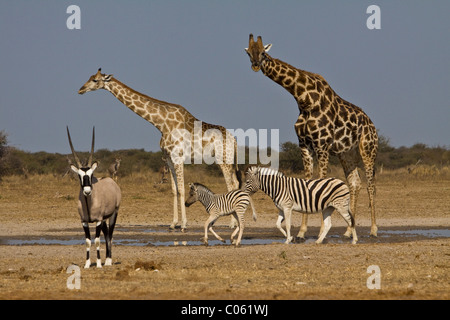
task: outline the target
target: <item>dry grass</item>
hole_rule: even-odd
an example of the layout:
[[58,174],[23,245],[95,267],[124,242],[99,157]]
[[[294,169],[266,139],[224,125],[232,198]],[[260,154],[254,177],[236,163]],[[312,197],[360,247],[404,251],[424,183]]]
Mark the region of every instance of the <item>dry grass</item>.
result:
[[[66,286],[68,275],[65,270],[72,264],[83,265],[85,245],[32,245],[16,246],[0,245],[0,299],[109,299],[113,297],[117,299],[308,299],[450,299],[448,261],[450,243],[448,238],[388,241],[383,238],[368,240],[369,215],[367,193],[361,189],[356,219],[358,236],[366,240],[354,246],[348,243],[330,243],[319,246],[307,243],[287,245],[281,244],[232,246],[138,247],[123,245],[113,247],[113,267],[98,269],[81,270],[81,290],[69,290]],[[76,200],[79,188],[78,180],[67,178],[62,179],[47,175],[30,175],[27,180],[19,176],[6,177],[0,184],[0,234],[1,238],[54,236],[73,237],[84,237],[76,209]],[[433,178],[410,174],[405,170],[385,171],[377,176],[376,204],[379,230],[385,230],[394,226],[403,228],[432,227],[450,227],[450,179],[442,170]],[[119,178],[123,196],[118,222],[122,229],[131,229],[138,224],[151,228],[156,225],[168,226],[172,220],[172,195],[170,183],[158,184],[159,174],[150,172]],[[248,226],[259,232],[264,228],[274,228],[277,210],[267,195],[258,192],[253,197],[258,214],[258,222],[252,222],[248,214]],[[216,192],[226,191],[223,177],[215,177],[188,167],[185,182],[202,182]],[[199,231],[207,217],[203,206],[196,204],[188,208],[188,235],[193,238],[202,236]],[[382,273],[382,290],[368,290],[366,286],[369,265],[379,265]],[[320,224],[319,216],[311,216],[309,225],[314,234]],[[164,231],[162,235],[176,239],[185,235],[178,231],[171,233]],[[334,227],[344,225],[339,217],[333,216]],[[300,225],[300,215],[294,215],[294,229]],[[230,220],[222,218],[217,224],[227,224]],[[336,168],[338,178],[341,170]]]
[[[72,224],[79,224],[76,206],[79,189],[78,179],[67,176],[63,178],[58,178],[51,175],[30,175],[26,180],[21,176],[8,176],[0,184],[0,223],[14,220],[18,223],[25,222],[25,226],[30,222],[39,222],[40,226],[46,227],[56,220],[62,220]],[[447,168],[438,169],[420,167],[414,172],[409,174],[407,170],[385,170],[376,177],[377,196],[376,196],[377,214],[379,218],[391,217],[426,217],[432,209],[449,213],[448,200],[450,193],[450,180]],[[124,177],[119,177],[118,182],[122,191],[122,201],[118,223],[127,224],[157,224],[168,225],[172,222],[173,210],[173,197],[170,183],[159,184],[160,177],[158,173],[150,171],[138,173]],[[189,182],[201,182],[217,193],[227,192],[223,177],[210,175],[202,170],[196,171],[194,167],[187,167],[185,174],[185,189],[187,193]],[[276,217],[277,210],[270,199],[260,191],[254,195],[256,209],[263,219],[272,225]],[[204,210],[201,205],[195,204],[187,210],[189,225],[202,225],[206,216]],[[361,171],[363,186],[358,201],[358,219],[368,220],[368,198],[365,189],[365,178]],[[341,168],[331,168],[331,174],[346,181]],[[409,201],[422,199],[423,201]]]

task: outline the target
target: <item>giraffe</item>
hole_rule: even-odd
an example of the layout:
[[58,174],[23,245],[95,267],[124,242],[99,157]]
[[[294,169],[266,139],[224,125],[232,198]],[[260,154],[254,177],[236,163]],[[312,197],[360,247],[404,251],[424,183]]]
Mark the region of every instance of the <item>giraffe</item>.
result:
[[[313,153],[318,157],[318,169],[320,178],[326,177],[329,157],[329,153],[335,155],[339,158],[348,182],[351,194],[351,210],[355,215],[357,198],[361,187],[361,180],[358,172],[359,154],[363,162],[368,186],[367,187],[371,212],[371,236],[377,236],[374,198],[375,188],[374,180],[375,176],[374,165],[378,148],[378,138],[375,126],[362,109],[348,102],[337,95],[327,82],[321,75],[298,69],[278,59],[273,58],[266,53],[271,49],[271,44],[264,45],[260,35],[255,42],[252,34],[249,36],[249,47],[245,49],[250,58],[252,70],[256,72],[261,70],[264,75],[280,85],[293,95],[298,105],[300,114],[294,126],[298,138],[307,179],[311,179],[313,174]],[[307,215],[304,213],[298,237],[303,238],[307,228]],[[350,232],[348,228],[345,235],[350,236]]]
[[185,204],[184,171],[184,159],[194,159],[194,163],[198,163],[198,153],[204,150],[215,151],[214,157],[224,176],[228,190],[238,189],[241,175],[238,168],[237,161],[235,161],[237,144],[233,135],[222,126],[205,123],[198,120],[182,106],[155,99],[136,91],[122,83],[111,75],[101,74],[101,68],[78,90],[79,95],[100,89],[104,89],[110,92],[121,102],[131,110],[155,126],[161,133],[160,147],[167,164],[171,172],[173,199],[173,221],[169,229],[174,230],[178,222],[178,198],[181,209],[181,232],[185,231],[187,223]]

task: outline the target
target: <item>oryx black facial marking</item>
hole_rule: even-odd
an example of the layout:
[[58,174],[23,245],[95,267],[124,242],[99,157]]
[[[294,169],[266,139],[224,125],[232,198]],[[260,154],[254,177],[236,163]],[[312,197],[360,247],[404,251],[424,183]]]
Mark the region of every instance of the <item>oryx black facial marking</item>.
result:
[[[91,195],[92,191],[92,180],[94,169],[90,167],[83,167],[79,169],[78,169],[77,173],[80,181],[81,187],[83,189],[83,193],[86,197],[87,196]],[[96,163],[94,163],[95,165],[96,167]]]

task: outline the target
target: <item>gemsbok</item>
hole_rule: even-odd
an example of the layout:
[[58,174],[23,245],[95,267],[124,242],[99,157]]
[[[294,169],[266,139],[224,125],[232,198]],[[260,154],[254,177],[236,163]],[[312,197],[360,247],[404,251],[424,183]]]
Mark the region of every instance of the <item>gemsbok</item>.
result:
[[109,173],[111,178],[117,181],[117,174],[120,166],[121,158],[115,158],[115,162],[112,163],[108,168]]
[[[80,189],[78,203],[78,210],[86,238],[86,260],[84,268],[89,268],[91,264],[90,259],[90,254],[91,240],[89,227],[89,223],[96,223],[95,243],[97,251],[97,268],[101,268],[100,247],[100,234],[103,230],[106,244],[106,255],[105,266],[112,266],[111,250],[113,233],[117,217],[121,199],[121,190],[114,180],[108,177],[98,179],[93,176],[93,174],[98,165],[96,161],[92,162],[94,150],[95,136],[95,127],[93,128],[92,143],[91,149],[88,161],[86,165],[82,165],[73,147],[68,127],[67,128],[67,133],[70,146],[76,165],[70,165],[71,170],[77,174],[79,178],[81,187]],[[105,222],[109,218],[109,226]]]

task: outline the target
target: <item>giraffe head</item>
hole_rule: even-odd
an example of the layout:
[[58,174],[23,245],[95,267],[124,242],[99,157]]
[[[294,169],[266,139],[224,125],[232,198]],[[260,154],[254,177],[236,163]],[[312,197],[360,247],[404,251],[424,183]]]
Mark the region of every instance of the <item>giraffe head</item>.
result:
[[261,36],[257,36],[257,41],[255,42],[253,38],[253,34],[250,34],[249,39],[249,44],[248,48],[245,48],[245,50],[249,56],[252,64],[251,69],[256,72],[260,71],[261,65],[266,56],[265,53],[269,51],[272,45],[273,44],[268,44],[264,46],[262,40]]
[[78,92],[79,94],[83,94],[90,91],[93,91],[104,88],[105,84],[105,83],[110,81],[112,77],[112,75],[108,75],[104,74],[101,73],[101,68],[99,68],[96,74],[92,75],[86,83],[80,88]]

